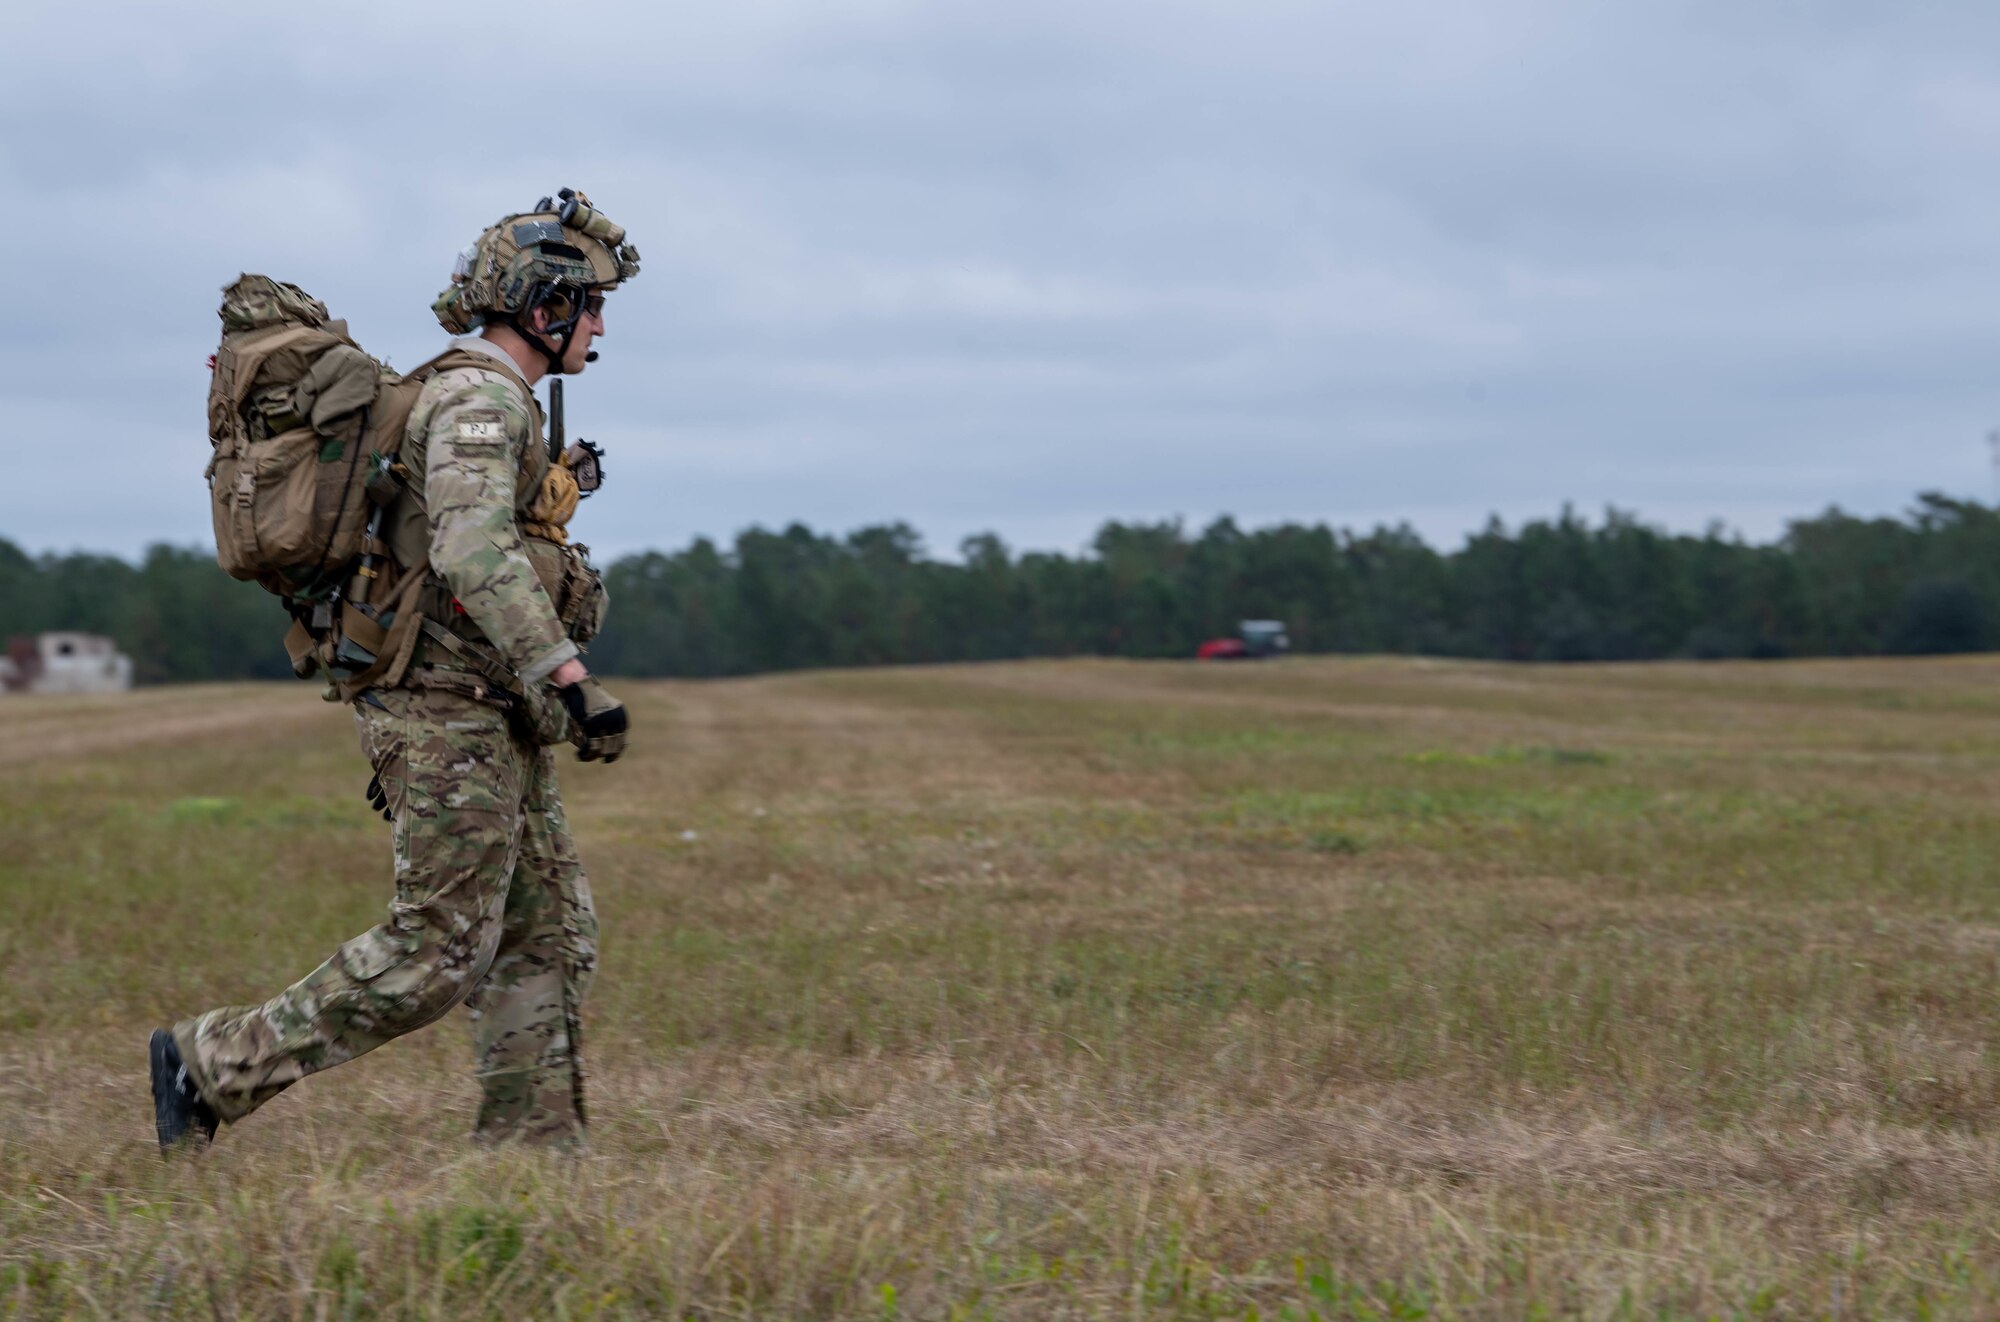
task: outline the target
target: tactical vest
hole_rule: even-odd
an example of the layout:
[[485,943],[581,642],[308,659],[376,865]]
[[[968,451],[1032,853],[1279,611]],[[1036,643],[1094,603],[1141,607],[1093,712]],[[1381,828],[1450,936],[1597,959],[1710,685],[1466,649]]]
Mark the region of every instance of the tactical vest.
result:
[[567,524],[578,503],[577,483],[560,457],[552,459],[544,436],[545,418],[531,387],[511,364],[475,351],[451,350],[431,364],[432,374],[411,412],[400,458],[402,490],[387,510],[383,526],[384,551],[399,565],[426,565],[423,585],[415,591],[414,609],[430,627],[423,627],[401,672],[381,676],[383,686],[441,687],[483,698],[498,698],[518,685],[497,649],[456,601],[446,580],[427,562],[431,530],[423,484],[429,444],[428,423],[434,412],[441,377],[470,367],[507,379],[525,401],[534,425],[516,471],[514,515],[527,554],[567,636],[581,646],[593,640],[601,626],[607,602],[601,578],[586,558],[588,548],[568,541]]

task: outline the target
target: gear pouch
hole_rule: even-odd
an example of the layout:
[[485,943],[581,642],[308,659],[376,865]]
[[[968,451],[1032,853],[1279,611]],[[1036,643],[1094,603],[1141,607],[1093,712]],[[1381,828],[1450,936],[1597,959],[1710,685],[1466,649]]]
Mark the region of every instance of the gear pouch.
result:
[[529,556],[569,638],[581,645],[587,645],[601,630],[608,604],[608,596],[600,575],[587,558],[588,547],[577,544],[562,544],[531,536],[524,539]]

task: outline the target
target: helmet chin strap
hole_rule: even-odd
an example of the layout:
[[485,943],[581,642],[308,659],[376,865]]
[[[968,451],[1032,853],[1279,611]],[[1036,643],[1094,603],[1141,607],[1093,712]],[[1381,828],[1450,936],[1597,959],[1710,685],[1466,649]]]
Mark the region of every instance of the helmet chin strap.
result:
[[[574,339],[578,319],[572,319],[564,325],[560,333],[560,347],[552,350],[547,343],[547,336],[558,334],[554,331],[537,331],[519,317],[508,317],[508,322],[522,338],[538,350],[548,363],[548,375],[566,375],[564,363]],[[586,355],[586,361],[593,361],[597,356],[594,351]]]
[[[548,374],[553,375],[567,375],[565,363],[584,315],[584,293],[579,290],[570,317],[544,331],[535,331],[532,326],[532,316],[535,306],[546,307],[546,301],[526,308],[523,313],[508,317],[509,324],[540,351],[548,363]],[[552,350],[545,340],[552,336],[559,339],[561,347]],[[599,355],[593,350],[586,353],[584,362],[595,362]]]

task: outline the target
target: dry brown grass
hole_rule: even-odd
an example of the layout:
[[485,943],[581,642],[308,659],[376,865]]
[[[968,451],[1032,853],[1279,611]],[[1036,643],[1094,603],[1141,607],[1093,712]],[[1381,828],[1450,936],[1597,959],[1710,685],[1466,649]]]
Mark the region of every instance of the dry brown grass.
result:
[[149,1027],[205,1005],[266,995],[372,920],[386,898],[386,852],[345,718],[299,686],[152,691],[120,700],[0,701],[0,877],[10,918],[0,949],[0,1316],[1343,1317],[1989,1316],[2000,1301],[2000,902],[1990,865],[2000,841],[2000,664],[1991,660],[1547,668],[1363,659],[1232,667],[1082,662],[798,675],[719,684],[628,685],[643,741],[626,762],[565,772],[608,936],[589,1019],[594,1148],[580,1159],[472,1150],[464,1026],[442,1025],[293,1091],[192,1163],[152,1151],[141,1047]]

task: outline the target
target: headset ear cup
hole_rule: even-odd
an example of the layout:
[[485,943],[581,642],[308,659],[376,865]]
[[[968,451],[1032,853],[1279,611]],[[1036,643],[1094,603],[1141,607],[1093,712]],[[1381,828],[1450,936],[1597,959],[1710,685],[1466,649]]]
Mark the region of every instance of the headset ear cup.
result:
[[568,284],[556,283],[547,287],[545,292],[539,292],[531,306],[546,308],[552,328],[574,322],[580,314],[581,296]]

